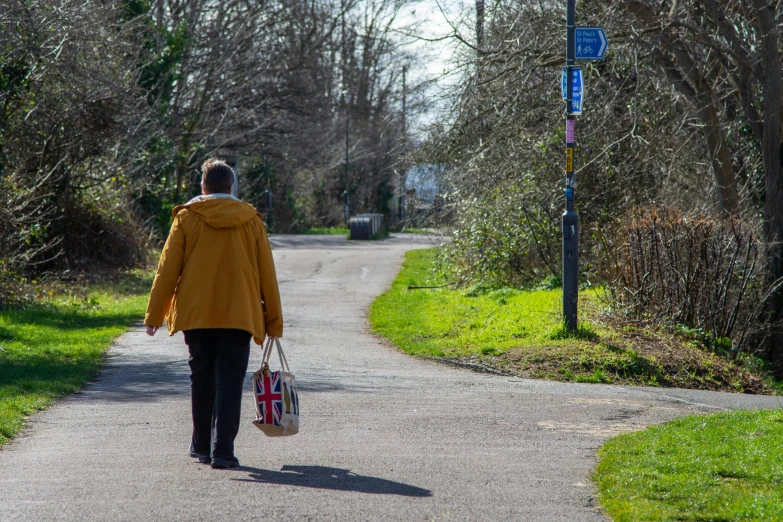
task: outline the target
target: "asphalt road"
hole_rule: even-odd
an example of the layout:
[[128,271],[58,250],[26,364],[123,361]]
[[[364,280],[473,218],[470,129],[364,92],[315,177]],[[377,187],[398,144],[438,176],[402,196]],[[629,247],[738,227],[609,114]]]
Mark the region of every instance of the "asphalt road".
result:
[[[88,521],[133,520],[231,521],[273,518],[284,520],[602,520],[589,479],[597,448],[610,436],[683,415],[731,408],[780,407],[779,398],[679,390],[546,382],[480,374],[409,357],[368,333],[366,308],[389,284],[399,268],[404,250],[428,245],[426,237],[404,236],[373,243],[346,242],[342,237],[282,236],[272,238],[285,315],[284,348],[298,380],[302,414],[300,435],[271,440],[251,425],[253,409],[248,380],[243,406],[245,419],[235,450],[242,466],[232,470],[214,470],[188,457],[190,418],[187,352],[181,335],[147,337],[139,325],[117,340],[104,371],[81,392],[32,417],[23,435],[0,450],[0,521]],[[250,373],[259,366],[260,350],[252,351]]]

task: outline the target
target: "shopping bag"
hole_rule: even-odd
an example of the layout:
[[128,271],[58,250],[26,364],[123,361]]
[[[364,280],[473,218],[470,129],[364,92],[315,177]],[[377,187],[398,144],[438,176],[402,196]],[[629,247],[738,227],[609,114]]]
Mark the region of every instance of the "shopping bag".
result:
[[[289,367],[278,338],[269,338],[264,349],[261,368],[252,376],[256,411],[256,418],[252,423],[268,436],[274,437],[295,435],[299,430],[299,400],[294,377]],[[270,371],[269,362],[272,352],[276,348],[281,368],[277,371]]]

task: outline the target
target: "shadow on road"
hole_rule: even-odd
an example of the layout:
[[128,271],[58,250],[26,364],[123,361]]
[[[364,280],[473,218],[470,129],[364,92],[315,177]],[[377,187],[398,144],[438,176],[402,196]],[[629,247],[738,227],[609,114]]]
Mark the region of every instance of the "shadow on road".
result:
[[269,241],[272,248],[286,249],[331,250],[342,250],[346,249],[361,250],[384,247],[395,244],[416,243],[425,244],[429,246],[436,246],[443,242],[442,236],[432,236],[408,234],[395,234],[387,238],[371,241],[352,241],[341,235],[269,235]]
[[[124,354],[117,357],[121,362],[106,367],[84,390],[76,399],[103,402],[153,402],[179,396],[189,398],[190,394],[189,369],[185,355],[167,360],[147,360],[145,355],[135,355]],[[360,373],[344,372],[327,377],[318,375],[313,372],[301,372],[297,384],[300,392],[309,393],[327,393],[336,392],[369,394],[385,390],[400,389],[399,380]],[[67,367],[62,363],[57,363],[45,368],[43,375],[55,375],[57,371],[63,372]],[[256,367],[250,366],[243,384],[243,390],[248,393],[252,388],[252,374]],[[3,384],[3,368],[0,364],[0,384]],[[20,379],[25,376],[17,370]],[[44,371],[43,366],[39,373]]]
[[331,250],[356,249],[370,242],[362,242],[350,241],[345,236],[319,235],[270,235],[269,241],[272,248],[291,249],[312,249],[317,250],[324,249]]
[[[394,389],[396,383],[391,379],[375,376],[368,376],[364,374],[352,374],[348,373],[339,377],[324,378],[314,377],[309,373],[301,372],[302,377],[297,376],[297,386],[298,390],[310,393],[334,392],[357,393],[372,393]],[[387,384],[387,381],[393,381]]]
[[354,474],[349,470],[319,466],[287,466],[282,467],[280,471],[274,471],[242,466],[236,470],[249,472],[248,478],[238,478],[233,480],[271,484],[288,485],[292,486],[347,491],[353,491],[362,493],[396,495],[415,497],[431,497],[433,493],[429,490],[390,480],[374,477]]
[[101,402],[152,402],[175,396],[190,396],[190,386],[187,362],[178,359],[166,361],[144,361],[142,356],[136,357],[125,356],[120,364],[108,366],[105,370],[98,374],[97,378],[87,386],[78,399]]

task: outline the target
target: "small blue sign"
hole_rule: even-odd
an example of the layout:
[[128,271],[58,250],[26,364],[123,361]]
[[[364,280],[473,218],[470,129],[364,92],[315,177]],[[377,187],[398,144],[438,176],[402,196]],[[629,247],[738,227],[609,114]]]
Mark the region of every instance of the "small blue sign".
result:
[[608,46],[608,42],[603,28],[599,27],[577,27],[575,31],[575,58],[585,60],[599,60],[604,58]]
[[[584,88],[582,69],[578,67],[572,67],[572,81],[571,81],[572,97],[571,106],[568,112],[572,114],[578,115],[582,114],[582,107]],[[561,76],[561,94],[564,100],[567,98],[566,85],[566,68],[563,68]]]

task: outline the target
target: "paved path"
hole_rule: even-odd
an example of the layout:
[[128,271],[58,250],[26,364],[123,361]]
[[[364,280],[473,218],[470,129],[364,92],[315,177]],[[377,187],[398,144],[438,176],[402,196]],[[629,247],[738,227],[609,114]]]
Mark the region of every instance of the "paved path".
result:
[[[366,306],[393,280],[405,250],[425,245],[413,236],[372,243],[350,243],[338,237],[280,237],[273,240],[285,315],[285,347],[301,388],[302,432],[293,438],[268,439],[251,425],[252,401],[248,387],[243,406],[246,420],[237,442],[238,469],[221,471],[197,463],[186,455],[190,434],[188,373],[183,336],[148,338],[139,326],[118,339],[105,370],[86,389],[31,419],[23,436],[0,450],[0,521],[92,521],[129,520],[236,521],[275,517],[281,520],[602,520],[589,479],[597,448],[611,435],[682,415],[726,408],[779,407],[779,399],[706,392],[546,382],[478,374],[408,357],[367,333]],[[259,350],[251,356],[251,371],[259,367]]]

